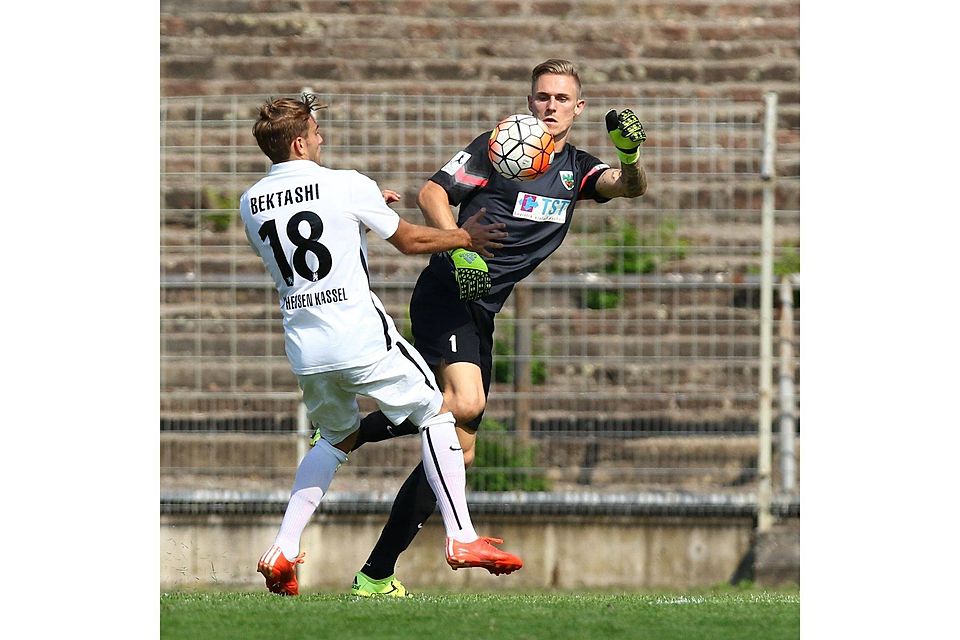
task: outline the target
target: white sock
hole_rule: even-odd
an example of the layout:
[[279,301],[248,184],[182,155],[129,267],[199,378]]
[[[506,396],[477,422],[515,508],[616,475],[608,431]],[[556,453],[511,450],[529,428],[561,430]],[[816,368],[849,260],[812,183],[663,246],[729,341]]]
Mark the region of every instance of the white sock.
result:
[[462,449],[457,437],[452,413],[447,412],[427,420],[421,427],[422,453],[426,475],[432,489],[437,497],[437,501],[446,530],[446,536],[461,542],[472,542],[478,538],[470,517],[465,496],[465,469]]
[[290,497],[275,543],[281,550],[286,558],[292,561],[299,553],[299,544],[302,533],[309,522],[316,508],[327,491],[340,464],[347,461],[346,454],[325,441],[321,439],[304,457],[298,468]]

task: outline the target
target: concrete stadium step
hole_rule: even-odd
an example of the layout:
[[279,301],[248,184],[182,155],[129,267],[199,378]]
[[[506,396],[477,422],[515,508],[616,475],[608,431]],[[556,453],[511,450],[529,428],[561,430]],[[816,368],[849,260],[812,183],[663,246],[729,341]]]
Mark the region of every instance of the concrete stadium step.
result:
[[[676,225],[675,234],[690,241],[700,236],[722,240],[737,240],[744,234],[755,236],[759,231],[761,223],[761,209],[741,209],[720,207],[718,202],[707,198],[684,209],[658,210],[637,202],[624,199],[614,200],[603,205],[586,202],[578,206],[568,239],[563,248],[576,244],[604,247],[606,241],[616,236],[621,225],[628,224],[637,228],[641,235],[655,237],[658,227],[667,220]],[[235,205],[201,193],[200,201],[181,208],[166,207],[161,214],[161,245],[166,248],[212,246],[249,248]],[[799,212],[779,211],[775,231],[778,243],[799,237]],[[416,200],[416,190],[403,206],[392,207],[402,217],[412,223],[423,224],[423,216],[415,206],[407,206]],[[684,187],[685,191],[695,192],[696,187]],[[419,190],[422,180],[414,187]],[[698,244],[691,242],[692,249]],[[578,242],[569,242],[576,237]]]
[[[248,248],[238,248],[220,253],[205,249],[199,256],[194,250],[182,251],[164,250],[160,261],[162,275],[181,274],[202,281],[208,276],[234,275],[241,280],[263,280],[265,273],[262,261]],[[667,260],[660,264],[661,273],[747,273],[759,265],[758,247],[748,246],[740,251],[728,247],[722,253],[718,251],[699,255],[690,255],[678,260]],[[371,256],[372,277],[393,278],[406,282],[415,282],[427,261],[423,259],[398,255],[398,257]],[[544,273],[567,274],[601,272],[608,259],[565,252],[559,252],[550,258],[550,266],[544,268]]]
[[[747,391],[723,390],[709,396],[694,390],[690,393],[675,393],[637,394],[634,388],[624,388],[617,396],[605,387],[592,393],[582,391],[586,386],[581,382],[578,391],[558,392],[551,387],[546,388],[550,393],[538,390],[532,396],[529,408],[531,415],[539,419],[586,418],[599,415],[617,418],[645,418],[698,419],[709,422],[734,419],[743,420],[755,419],[758,403],[755,393]],[[510,416],[515,408],[514,401],[506,394],[490,395],[486,414]]]
[[[544,360],[544,390],[557,391],[585,392],[592,385],[602,386],[604,394],[622,393],[623,397],[638,396],[650,390],[660,393],[685,393],[711,391],[751,390],[759,364],[759,357],[744,356],[734,360],[729,357],[703,357],[639,356],[597,358],[588,362],[579,359],[551,358]],[[535,355],[532,361],[539,362]],[[534,384],[534,389],[542,385]]]
[[[482,436],[485,440],[498,443],[508,453],[517,448],[532,447],[536,450],[535,466],[577,467],[586,463],[591,466],[609,464],[642,467],[664,465],[670,467],[697,467],[709,462],[750,464],[758,453],[756,436],[735,436],[727,435],[715,437],[669,436],[624,439],[614,434],[587,437],[577,436],[534,438],[524,444],[511,437],[486,432]],[[165,434],[161,435],[161,469],[281,469],[295,467],[297,435],[220,434]],[[411,469],[422,459],[419,438],[411,436],[365,446],[350,455],[349,467],[356,468],[388,469],[392,467]],[[496,463],[495,459],[484,461]]]
[[[564,244],[545,266],[552,272],[567,272],[599,269],[620,252],[641,252],[667,260],[665,264],[682,268],[692,260],[705,259],[749,258],[757,263],[760,249],[761,233],[759,211],[717,212],[698,208],[673,215],[630,209],[625,211],[621,208],[594,208],[578,212],[576,222]],[[222,209],[202,210],[190,209],[166,214],[161,229],[162,258],[170,263],[164,267],[173,273],[197,269],[198,253],[203,252],[203,260],[233,262],[246,268],[260,261],[248,245],[237,211]],[[419,256],[404,256],[378,238],[369,238],[371,261],[375,270],[393,270],[398,265],[422,265],[425,259]],[[774,242],[777,247],[799,245],[799,217],[782,219],[775,228]],[[623,242],[620,224],[632,225],[641,237],[633,244],[609,245],[615,241]],[[402,209],[397,211],[407,220],[419,224],[424,223],[418,211]],[[683,242],[684,259],[669,259],[677,242]],[[663,231],[666,220],[675,225],[673,231]],[[670,243],[663,247],[657,246],[659,242]]]
[[[750,309],[698,306],[691,309],[682,307],[666,309],[659,303],[642,303],[611,311],[597,311],[574,307],[570,302],[566,307],[556,303],[565,301],[554,297],[550,308],[538,307],[529,324],[534,340],[542,347],[541,341],[546,336],[560,344],[566,341],[585,343],[602,336],[641,341],[686,337],[692,340],[717,344],[732,337],[757,339],[759,318],[755,310]],[[163,334],[173,339],[204,337],[214,342],[236,337],[255,339],[272,339],[283,334],[278,324],[279,313],[275,299],[259,304],[238,304],[227,307],[228,313],[217,313],[219,302],[186,300],[179,302],[165,302],[161,315]],[[512,311],[505,311],[498,318],[498,339],[511,346],[516,323]],[[402,296],[395,308],[387,304],[387,311],[406,328],[405,300]],[[795,311],[795,322],[799,321],[799,311]]]
[[[546,373],[550,391],[582,391],[590,381],[604,382],[604,391],[611,394],[636,395],[640,391],[635,387],[619,390],[615,385],[619,379],[631,385],[633,381],[660,380],[675,384],[685,384],[718,378],[717,388],[737,381],[750,382],[750,371],[758,367],[758,358],[747,355],[735,360],[727,357],[710,360],[705,356],[684,358],[671,356],[661,357],[654,356],[616,357],[598,358],[589,364],[580,361],[564,362],[562,357],[545,359]],[[206,382],[195,390],[223,390],[232,386],[223,381],[236,379],[240,389],[250,383],[249,391],[268,391],[257,384],[280,378],[290,386],[276,390],[289,391],[296,388],[296,384],[283,351],[270,355],[259,356],[181,355],[161,355],[161,381],[164,388],[193,390],[199,378]],[[569,389],[559,383],[564,379],[571,380]]]
[[[572,332],[535,334],[536,345],[533,357],[545,357],[549,359],[584,358],[599,359],[609,365],[630,358],[655,359],[722,359],[734,361],[745,358],[756,358],[758,353],[758,337],[753,335],[727,335],[722,337],[705,331],[700,334],[693,332],[681,335],[666,333],[624,334],[614,331],[609,335],[578,335]],[[218,327],[211,321],[199,326],[184,325],[182,331],[177,331],[175,326],[165,323],[161,344],[162,353],[166,356],[232,356],[247,357],[283,354],[284,336],[260,321],[251,321],[239,326],[221,323]],[[513,346],[501,339],[509,347]]]
[[297,389],[297,382],[284,355],[264,357],[253,360],[246,358],[237,360],[220,357],[171,357],[161,356],[160,371],[161,392],[184,391],[207,391],[211,392],[244,391],[260,393],[269,392],[288,392]]
[[[263,301],[247,301],[234,303],[231,297],[232,289],[219,290],[179,289],[172,295],[165,295],[160,315],[164,332],[183,333],[202,331],[210,334],[236,332],[247,333],[282,332],[282,328],[279,324],[281,317],[275,289],[264,289]],[[164,294],[171,294],[170,290],[165,290]]]
[[[626,438],[661,436],[710,436],[755,434],[758,399],[755,390],[726,388],[710,393],[699,389],[685,390],[665,385],[662,393],[642,392],[620,385],[610,394],[604,389],[593,390],[581,382],[578,388],[569,383],[566,389],[538,386],[528,395],[532,434],[537,438],[614,434]],[[297,430],[300,401],[295,392],[295,385],[274,392],[272,404],[265,405],[263,392],[235,392],[198,397],[195,392],[162,394],[161,432],[199,435],[219,433],[244,434],[291,434]],[[509,384],[493,383],[484,418],[508,426],[513,424],[516,396]],[[375,402],[359,397],[360,412],[364,415],[377,409]]]
[[[705,290],[697,293],[651,287],[637,291],[625,290],[623,299],[615,307],[608,309],[588,309],[583,300],[583,290],[571,288],[534,290],[527,320],[532,332],[576,339],[592,335],[643,336],[679,335],[703,338],[758,335],[759,317],[755,289]],[[261,335],[266,328],[255,320],[279,320],[278,301],[271,285],[266,284],[248,288],[197,289],[168,287],[163,289],[161,316],[165,331],[185,333],[203,330],[211,334],[253,331]],[[374,285],[389,314],[402,326],[406,326],[410,287],[388,287]],[[515,304],[508,303],[497,319],[500,339],[509,339],[517,323]],[[801,311],[798,307],[794,311],[795,323],[799,318]],[[265,327],[271,332],[280,327]]]
[[[651,186],[641,200],[625,202],[613,207],[607,207],[608,212],[618,207],[675,212],[708,208],[760,211],[762,201],[763,186],[757,174],[744,175],[738,182],[728,179],[710,180],[707,176],[691,175],[689,179],[671,179],[666,176],[658,176],[650,169]],[[178,176],[165,175],[161,198],[161,211],[224,209],[205,202],[236,202],[240,194],[264,174],[232,175],[228,172],[204,171],[199,173],[185,173]],[[414,203],[419,190],[436,168],[425,168],[409,172],[398,171],[395,166],[378,167],[372,164],[369,168],[364,165],[353,165],[378,182],[381,188],[390,188],[402,194],[404,203]],[[799,182],[795,180],[778,180],[775,186],[776,210],[799,210]],[[586,207],[596,206],[588,203]]]
[[[198,179],[212,179],[215,186],[237,196],[269,171],[270,163],[255,144],[238,145],[235,131],[211,132],[203,129],[200,140],[192,125],[178,132],[167,123],[164,128],[161,170],[168,188],[181,188],[198,184]],[[427,128],[398,135],[388,132],[379,140],[371,140],[369,133],[363,138],[324,145],[324,165],[335,169],[352,168],[362,172],[403,179],[404,173],[423,182],[459,147],[453,140],[457,132]],[[724,148],[694,146],[700,140],[671,136],[667,142],[649,138],[645,145],[644,160],[648,174],[655,177],[654,185],[696,174],[698,180],[740,181],[755,178],[759,172],[759,152],[733,154],[728,147],[736,146],[745,147],[750,138],[742,137],[738,140],[723,139]],[[778,147],[777,176],[784,178],[799,178],[799,154],[788,147]],[[461,130],[463,145],[479,133],[485,124],[478,124],[475,128]],[[600,147],[600,156],[609,152]],[[324,132],[325,139],[334,134]]]
[[165,331],[161,338],[161,353],[165,356],[226,356],[235,355],[242,357],[275,356],[284,357],[284,336],[278,333],[266,335],[245,335],[240,332],[224,335],[204,333],[187,333],[181,334]]
[[587,357],[611,367],[626,362],[630,359],[674,361],[684,359],[694,362],[698,359],[722,359],[731,363],[759,357],[759,339],[753,336],[727,336],[720,340],[710,334],[701,336],[683,335],[636,336],[626,340],[622,335],[562,336],[547,334],[541,338],[542,352],[548,356],[582,359]]
[[[496,467],[499,455],[509,455],[521,449],[532,451],[534,466],[548,469],[546,476],[556,482],[572,482],[602,487],[624,482],[645,482],[668,485],[713,486],[734,486],[752,479],[756,467],[757,441],[755,436],[665,436],[625,439],[614,434],[603,436],[574,436],[533,438],[524,442],[494,433],[483,433],[481,441],[499,446],[499,450],[489,449],[482,461],[486,467]],[[297,435],[162,433],[160,437],[161,485],[175,485],[181,477],[213,478],[218,482],[232,483],[233,479],[246,477],[291,480],[297,464]],[[419,437],[403,437],[383,443],[369,444],[352,453],[349,461],[337,475],[337,490],[342,491],[353,484],[371,483],[394,488],[421,460]],[[483,473],[482,467],[468,473]]]

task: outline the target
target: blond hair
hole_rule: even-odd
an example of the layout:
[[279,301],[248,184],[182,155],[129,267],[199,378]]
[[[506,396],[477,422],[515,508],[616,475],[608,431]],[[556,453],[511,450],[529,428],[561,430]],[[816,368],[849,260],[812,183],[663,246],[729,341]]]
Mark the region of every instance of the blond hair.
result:
[[578,70],[574,63],[568,60],[551,58],[537,65],[533,70],[531,76],[531,93],[535,92],[536,83],[539,77],[546,74],[565,75],[571,76],[575,80],[577,88],[577,98],[580,97],[582,88]]

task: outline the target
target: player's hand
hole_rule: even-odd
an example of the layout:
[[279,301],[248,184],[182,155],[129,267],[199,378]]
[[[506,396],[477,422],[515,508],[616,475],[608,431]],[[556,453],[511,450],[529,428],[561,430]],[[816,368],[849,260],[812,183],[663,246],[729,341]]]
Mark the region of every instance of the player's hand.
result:
[[618,114],[616,110],[612,109],[606,113],[605,122],[608,133],[616,148],[618,156],[623,164],[635,164],[639,161],[640,153],[640,146],[644,143],[646,136],[639,118],[628,108]]
[[487,248],[500,248],[504,246],[496,240],[506,238],[507,234],[504,230],[505,224],[501,223],[483,224],[479,221],[486,212],[484,207],[468,218],[461,227],[470,234],[473,251],[466,249],[457,249],[450,252],[454,267],[454,274],[458,287],[460,299],[466,301],[479,299],[488,293],[492,284],[487,265],[482,256],[493,257]]
[[493,254],[488,250],[504,247],[499,241],[507,237],[507,232],[502,230],[507,226],[503,223],[482,224],[480,220],[486,214],[486,208],[481,208],[464,222],[461,228],[469,233],[471,240],[471,246],[467,249],[487,258],[492,258]]
[[398,201],[401,199],[401,195],[397,192],[387,189],[382,190],[382,192],[385,202],[388,205]]

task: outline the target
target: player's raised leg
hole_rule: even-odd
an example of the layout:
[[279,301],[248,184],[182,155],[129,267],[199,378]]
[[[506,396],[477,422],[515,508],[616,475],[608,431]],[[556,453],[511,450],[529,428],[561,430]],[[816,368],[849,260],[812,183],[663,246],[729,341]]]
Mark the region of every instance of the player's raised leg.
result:
[[523,567],[519,557],[496,548],[492,543],[502,544],[503,540],[478,536],[473,528],[465,497],[465,468],[463,462],[463,450],[457,437],[452,413],[447,412],[430,419],[421,426],[424,469],[428,481],[436,496],[446,531],[446,562],[454,569],[470,567],[483,567],[496,574],[509,573]]

